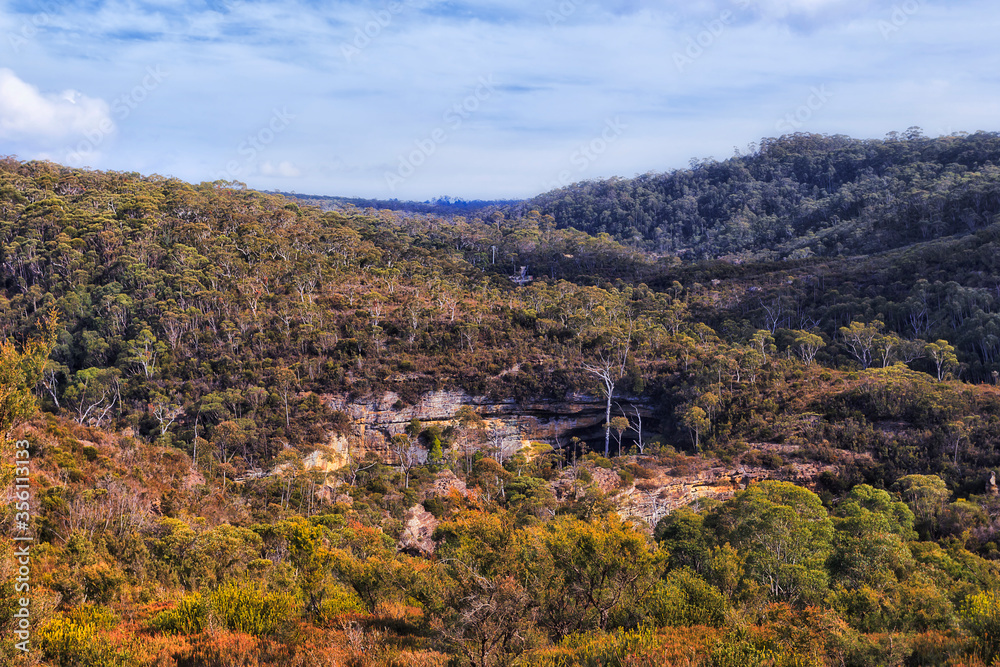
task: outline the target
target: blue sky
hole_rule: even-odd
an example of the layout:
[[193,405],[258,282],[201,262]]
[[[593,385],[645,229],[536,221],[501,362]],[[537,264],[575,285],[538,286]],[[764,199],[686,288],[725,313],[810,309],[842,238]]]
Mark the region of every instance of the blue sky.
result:
[[75,2],[0,0],[0,153],[103,169],[175,176],[189,181],[238,180],[254,188],[304,193],[422,200],[443,195],[465,198],[523,198],[570,182],[685,167],[691,158],[726,158],[762,138],[803,131],[878,138],[917,125],[931,137],[961,131],[1000,130],[1000,13],[993,0],[692,0],[688,2],[625,0],[398,1],[130,0]]

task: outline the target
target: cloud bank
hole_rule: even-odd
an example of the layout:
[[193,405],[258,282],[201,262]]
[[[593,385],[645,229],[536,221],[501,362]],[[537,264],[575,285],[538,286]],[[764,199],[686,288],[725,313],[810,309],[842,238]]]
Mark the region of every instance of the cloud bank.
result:
[[21,80],[13,71],[7,68],[0,68],[0,139],[37,141],[43,144],[65,140],[78,134],[96,131],[114,132],[114,123],[111,118],[109,104],[103,100],[88,97],[73,89],[67,89],[58,93],[43,94],[34,86]]

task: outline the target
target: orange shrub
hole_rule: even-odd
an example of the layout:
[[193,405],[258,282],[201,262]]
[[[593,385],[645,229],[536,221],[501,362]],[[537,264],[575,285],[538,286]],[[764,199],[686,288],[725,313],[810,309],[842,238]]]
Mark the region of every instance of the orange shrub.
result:
[[174,656],[178,667],[259,667],[259,658],[261,650],[261,640],[247,634],[218,630],[214,630],[191,637],[183,653]]

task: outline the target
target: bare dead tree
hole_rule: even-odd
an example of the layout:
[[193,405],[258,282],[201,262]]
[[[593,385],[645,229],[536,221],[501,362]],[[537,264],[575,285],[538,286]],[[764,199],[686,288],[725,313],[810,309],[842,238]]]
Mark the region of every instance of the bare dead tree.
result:
[[642,439],[642,420],[641,415],[636,405],[631,405],[635,416],[635,423],[630,419],[620,404],[617,404],[623,416],[628,420],[630,428],[636,432],[637,436],[637,445],[640,454],[643,454],[645,446]]
[[365,471],[373,468],[378,464],[378,460],[360,460],[351,453],[348,458],[348,464],[345,477],[349,478],[351,487],[355,487],[358,476]]
[[410,472],[415,466],[423,462],[426,458],[426,453],[418,446],[416,438],[406,433],[402,433],[393,436],[390,442],[391,447],[397,458],[399,466],[404,475],[404,488],[408,488]]
[[596,362],[582,364],[584,370],[596,376],[601,382],[606,401],[605,435],[604,456],[608,457],[610,450],[611,420],[611,411],[614,393],[617,384],[625,374],[628,357],[630,352],[632,331],[630,326],[626,335],[620,338],[616,338],[608,348],[601,351]]
[[783,304],[780,297],[776,297],[770,304],[765,304],[762,298],[758,298],[759,303],[765,313],[765,328],[769,330],[772,335],[775,333],[781,322],[783,317]]

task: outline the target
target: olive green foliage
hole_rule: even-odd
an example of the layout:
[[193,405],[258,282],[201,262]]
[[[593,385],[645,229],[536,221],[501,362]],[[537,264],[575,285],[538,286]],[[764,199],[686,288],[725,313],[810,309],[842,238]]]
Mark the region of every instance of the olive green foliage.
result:
[[653,629],[646,627],[629,630],[618,629],[613,633],[601,635],[587,634],[572,635],[564,639],[556,651],[537,652],[522,658],[521,663],[527,667],[622,667],[644,659],[652,662],[661,656],[664,642]]
[[[0,277],[0,324],[19,341],[49,312],[59,312],[65,322],[45,371],[19,363],[22,353],[35,360],[34,347],[16,354],[9,340],[3,346],[3,384],[33,390],[38,379],[46,408],[66,414],[82,424],[130,426],[143,437],[180,445],[193,455],[199,437],[206,441],[196,454],[231,476],[278,453],[275,442],[321,442],[329,430],[345,431],[346,423],[318,396],[335,392],[359,395],[390,388],[386,380],[405,368],[405,378],[391,387],[406,405],[448,378],[479,394],[495,389],[501,372],[522,362],[528,349],[540,351],[542,360],[563,357],[575,338],[597,339],[590,315],[609,292],[562,282],[572,293],[531,285],[527,301],[505,299],[518,289],[507,277],[520,265],[546,261],[545,274],[590,282],[634,273],[649,262],[611,240],[553,228],[551,220],[533,212],[513,218],[461,220],[444,227],[435,219],[301,207],[284,198],[220,184],[189,185],[175,179],[69,169],[52,164],[4,159],[0,164],[0,263],[13,268]],[[556,376],[525,367],[505,377],[505,387],[521,397],[541,396],[590,386],[583,373],[569,368]],[[30,414],[30,394],[0,396],[0,409],[15,415]],[[443,441],[431,432],[427,440],[433,462],[444,456]],[[486,261],[494,252],[503,262]]]
[[317,619],[322,623],[329,624],[344,616],[353,614],[357,615],[365,613],[367,609],[363,601],[353,588],[342,585],[335,585],[328,588],[323,599],[319,604],[316,614]]
[[104,608],[91,605],[83,605],[68,613],[55,617],[39,630],[37,640],[40,650],[52,664],[61,667],[137,667],[141,664],[135,649],[107,635],[119,622],[118,617]]
[[[594,233],[605,232],[621,238],[641,238],[649,248],[661,252],[689,251],[702,258],[732,255],[797,258],[819,255],[871,253],[915,241],[974,230],[990,223],[1000,209],[995,193],[1000,174],[994,166],[1000,155],[1000,134],[987,133],[926,139],[918,127],[903,133],[893,133],[884,140],[860,140],[840,135],[832,136],[803,133],[764,139],[744,153],[724,161],[692,160],[692,168],[622,179],[586,181],[543,194],[520,206],[553,215],[557,223]],[[876,192],[888,195],[884,200],[871,195]]]
[[158,521],[157,538],[151,544],[154,554],[170,565],[181,583],[189,588],[214,587],[228,580],[244,576],[251,561],[259,557],[262,541],[260,537],[250,529],[226,525],[198,531],[180,519],[164,517]]
[[212,617],[222,626],[230,630],[255,636],[267,636],[275,634],[290,621],[297,606],[295,600],[291,595],[281,592],[268,592],[258,586],[246,585],[233,582],[223,585],[211,594],[208,603],[211,609]]
[[669,555],[670,563],[673,567],[686,567],[700,572],[706,567],[710,557],[709,535],[704,527],[704,516],[686,507],[681,507],[660,521],[655,528],[654,538],[661,543]]
[[650,550],[646,539],[632,527],[612,516],[584,522],[564,515],[523,533],[521,549],[527,586],[539,599],[539,623],[557,637],[592,628],[608,629],[612,624],[628,626],[635,624],[638,619],[631,615],[635,607],[641,606],[653,591],[656,574],[663,570],[662,558]]
[[440,526],[437,534],[443,541],[439,554],[440,566],[425,580],[419,594],[428,613],[431,626],[445,645],[476,667],[506,664],[512,656],[524,651],[533,641],[531,630],[533,625],[531,593],[516,576],[516,568],[520,563],[517,556],[515,540],[517,532],[510,518],[502,514],[481,515],[471,514]]
[[737,631],[728,636],[715,647],[710,654],[708,664],[712,667],[761,667],[776,663],[780,656],[775,643],[764,638],[757,637],[744,631]]
[[650,604],[650,612],[652,617],[659,626],[680,626],[697,625],[722,626],[729,604],[721,592],[693,571],[686,569],[676,569],[669,572],[654,592]]
[[636,626],[653,596],[663,565],[642,534],[612,515],[587,521],[565,516],[537,526],[517,528],[509,514],[466,514],[439,527],[438,534],[443,541],[438,553],[440,567],[429,573],[422,586],[421,596],[434,628],[451,649],[463,655],[474,665],[504,664],[505,657],[521,652],[542,641],[546,634],[555,640],[580,632]]
[[840,517],[836,522],[835,546],[830,565],[838,581],[849,589],[865,586],[880,589],[890,586],[907,575],[915,564],[905,542],[916,537],[913,527],[914,515],[904,503],[893,500],[886,491],[875,489],[867,485],[859,485],[853,489],[837,508],[837,513]]
[[209,602],[199,593],[192,593],[178,600],[174,608],[160,613],[153,619],[153,625],[158,631],[169,634],[196,634],[203,631],[207,626],[209,614]]
[[915,525],[924,537],[933,535],[937,529],[939,516],[946,502],[951,495],[945,483],[940,477],[933,475],[907,475],[896,482],[896,486],[915,517]]
[[160,613],[152,621],[153,627],[162,633],[190,635],[202,632],[213,623],[232,631],[260,637],[273,635],[288,625],[293,618],[297,603],[294,598],[286,593],[268,591],[257,585],[238,582],[230,582],[207,594],[193,593],[181,598],[172,609]]
[[987,664],[992,664],[1000,654],[1000,598],[995,590],[975,594],[967,597],[961,608],[962,621],[974,637],[975,649],[980,658]]
[[746,569],[749,575],[768,590],[775,599],[793,601],[818,599],[827,583],[825,562],[832,549],[833,526],[821,501],[814,493],[790,483],[769,481],[750,486],[725,504],[714,518],[720,537],[747,555]]
[[0,444],[4,443],[11,429],[31,416],[36,411],[36,402],[33,390],[41,378],[44,366],[54,344],[58,325],[58,318],[52,315],[44,324],[45,333],[33,337],[20,349],[9,339],[0,340]]

